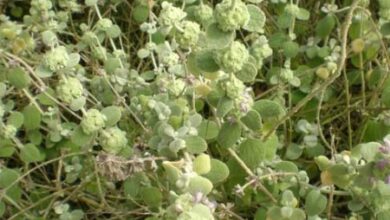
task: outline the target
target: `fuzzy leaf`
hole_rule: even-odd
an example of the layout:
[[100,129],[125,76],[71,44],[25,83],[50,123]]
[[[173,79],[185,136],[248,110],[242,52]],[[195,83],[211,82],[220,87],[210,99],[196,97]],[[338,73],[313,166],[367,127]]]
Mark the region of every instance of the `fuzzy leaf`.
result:
[[336,19],[333,15],[329,14],[330,15],[326,15],[325,17],[318,21],[316,28],[316,35],[319,37],[324,38],[328,36],[332,31],[336,25]]
[[235,33],[234,31],[230,31],[226,32],[219,29],[216,23],[212,23],[214,24],[209,25],[206,30],[207,46],[214,49],[223,48],[229,45],[233,41],[235,37]]
[[305,202],[305,208],[306,212],[309,216],[318,215],[322,213],[325,209],[327,205],[327,199],[324,195],[323,196],[319,190],[311,190],[306,197]]
[[217,137],[218,135],[219,129],[217,124],[213,121],[208,120],[204,120],[200,125],[198,128],[198,132],[199,136],[207,140],[211,140]]
[[41,114],[37,107],[33,105],[28,105],[30,106],[25,107],[23,111],[24,119],[24,127],[28,130],[32,130],[40,128],[41,118]]
[[262,120],[260,115],[257,111],[251,110],[245,116],[240,119],[248,128],[254,131],[259,131],[262,127]]
[[220,146],[221,146],[224,148],[229,148],[233,146],[241,136],[241,126],[236,122],[225,122],[222,126],[217,138],[217,140]]
[[214,184],[220,183],[224,181],[228,178],[230,172],[229,169],[226,164],[219,160],[215,159],[211,159],[210,164],[211,164],[211,168],[209,172],[207,174],[203,175],[207,178]]
[[248,4],[247,7],[250,17],[249,21],[243,28],[248,31],[252,32],[263,33],[264,29],[263,31],[264,24],[265,26],[266,17],[263,11],[258,7],[256,5]]
[[105,123],[107,127],[109,127],[113,126],[117,124],[121,118],[122,115],[121,110],[119,107],[115,106],[110,106],[103,109],[102,109],[101,113],[105,115],[107,119],[106,123]]
[[184,138],[186,146],[187,151],[190,153],[195,154],[199,154],[207,150],[207,142],[202,138],[198,136],[190,136],[185,138]]
[[257,167],[260,163],[261,162],[268,160],[272,160],[275,156],[278,144],[277,136],[273,136],[268,139],[268,140],[264,142],[258,139],[247,139],[243,142],[241,144],[239,148],[239,154],[240,158],[244,161],[249,168],[253,169]]
[[162,199],[163,198],[159,188],[155,187],[142,187],[140,191],[141,197],[145,204],[153,208],[158,207],[161,205]]
[[195,59],[197,60],[195,60],[197,67],[200,70],[206,72],[215,72],[219,70],[219,67],[217,63],[215,62],[213,52],[209,50],[205,50],[197,53]]
[[31,79],[29,76],[22,68],[18,67],[17,68],[13,68],[9,70],[7,74],[7,78],[10,84],[16,88],[19,89],[27,88],[31,81]]
[[44,160],[45,156],[44,155],[35,145],[31,144],[27,144],[22,148],[21,147],[20,157],[23,162],[28,163],[36,162]]

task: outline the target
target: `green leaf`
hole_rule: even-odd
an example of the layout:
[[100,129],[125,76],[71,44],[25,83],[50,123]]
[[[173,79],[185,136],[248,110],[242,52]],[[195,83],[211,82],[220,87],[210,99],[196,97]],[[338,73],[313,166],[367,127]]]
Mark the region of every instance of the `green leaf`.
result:
[[14,111],[16,112],[12,112],[10,116],[8,118],[7,123],[8,125],[12,125],[17,128],[19,128],[23,125],[24,121],[24,115],[22,113],[18,112]]
[[45,156],[44,155],[35,145],[31,144],[25,144],[24,147],[20,149],[20,157],[23,162],[28,163],[36,162],[44,160]]
[[218,136],[219,128],[217,124],[213,121],[208,120],[204,120],[200,125],[198,128],[198,135],[206,140],[211,140],[217,137]]
[[107,32],[106,32],[108,37],[112,38],[116,38],[120,36],[121,32],[121,30],[119,26],[115,24],[116,25],[113,25],[110,27],[109,28]]
[[48,68],[43,65],[39,65],[35,70],[35,73],[41,78],[47,78],[52,76],[54,72]]
[[217,111],[216,115],[221,118],[222,118],[228,114],[234,107],[234,100],[231,99],[227,97],[223,97],[218,101]]
[[207,174],[210,170],[211,169],[210,156],[202,153],[203,154],[198,155],[193,161],[193,169],[196,173],[200,175],[205,174]]
[[41,119],[41,114],[39,110],[33,105],[28,105],[28,106],[24,108],[23,112],[24,118],[24,127],[28,130],[40,129]]
[[303,147],[297,144],[291,143],[293,144],[290,144],[287,148],[286,154],[285,155],[286,159],[295,160],[299,158],[301,156],[303,152]]
[[176,184],[176,182],[182,174],[182,173],[179,168],[176,167],[174,163],[176,162],[164,161],[162,164],[162,165],[164,168],[168,181],[172,184]]
[[7,146],[0,146],[0,159],[1,157],[5,158],[8,158],[12,156],[16,150],[14,146],[10,145],[5,145]]
[[349,185],[351,180],[349,175],[350,173],[348,168],[347,165],[343,164],[336,164],[328,169],[332,182],[337,186],[343,189],[344,189]]
[[303,8],[299,8],[299,10],[297,14],[296,13],[296,18],[300,20],[308,20],[310,17],[310,12],[307,10]]
[[97,4],[98,0],[85,0],[85,4],[88,6],[93,6]]
[[310,216],[314,215],[318,215],[322,213],[325,209],[327,206],[327,199],[324,195],[323,196],[319,190],[311,190],[306,197],[305,202],[305,209],[306,213]]
[[240,119],[242,123],[243,123],[250,129],[254,131],[259,131],[262,127],[262,120],[260,115],[257,111],[251,110],[245,116]]
[[256,168],[261,162],[268,160],[272,160],[275,156],[278,144],[277,137],[273,136],[268,139],[268,140],[264,142],[258,139],[249,138],[242,142],[240,146],[239,147],[239,154],[240,158],[244,161],[247,166],[252,169]]
[[390,35],[390,22],[386,22],[388,23],[383,24],[380,29],[380,32],[385,36],[386,36]]
[[186,148],[189,153],[195,154],[199,154],[205,152],[207,149],[207,142],[202,138],[198,136],[191,136],[184,138],[186,144]]
[[58,43],[58,40],[56,34],[49,30],[45,30],[47,31],[42,32],[42,40],[45,45],[49,46],[53,46]]
[[117,124],[121,118],[122,115],[121,110],[119,107],[115,106],[110,106],[103,109],[102,109],[101,113],[105,115],[107,119],[106,124],[107,127],[109,127],[113,126]]
[[0,201],[0,217],[2,217],[4,215],[6,207],[4,202]]
[[384,106],[388,108],[390,108],[390,86],[386,86],[382,92],[381,97],[381,101]]
[[292,41],[288,41],[283,44],[283,51],[285,56],[289,58],[293,58],[297,56],[299,52],[299,44],[295,43],[297,42]]
[[298,173],[299,170],[298,169],[297,165],[295,163],[288,161],[281,161],[276,164],[275,165],[275,170],[285,172],[294,173]]
[[284,107],[282,106],[277,102],[270,100],[266,99],[262,99],[255,102],[253,108],[254,109],[258,112],[259,112],[261,117],[266,120],[275,119],[275,118],[278,119],[284,116],[286,112],[285,111]]
[[70,54],[69,55],[69,59],[67,63],[67,67],[73,67],[77,65],[79,63],[80,59],[80,55],[77,53],[72,53]]
[[237,72],[235,72],[235,76],[240,80],[244,82],[253,82],[255,79],[258,73],[256,67],[252,62],[248,61],[249,62],[245,63],[241,70]]
[[1,82],[0,83],[0,98],[4,97],[6,95],[7,89],[7,85],[5,83]]
[[210,50],[204,50],[197,53],[195,59],[196,64],[199,69],[200,70],[206,72],[215,72],[219,70],[219,67],[217,63],[215,62],[213,52]]
[[119,58],[109,58],[105,61],[104,66],[105,71],[109,74],[113,74],[114,73],[116,69],[121,67],[121,62]]
[[214,24],[209,25],[206,30],[207,46],[210,48],[216,49],[223,48],[229,45],[235,39],[235,35],[236,36],[234,31],[231,31],[225,32],[218,28],[217,24],[216,23],[212,23]]
[[190,179],[188,189],[187,187],[186,191],[192,194],[196,194],[196,193],[200,192],[204,195],[206,195],[210,193],[213,188],[213,185],[211,181],[204,177],[200,176],[195,176]]
[[335,28],[336,24],[336,19],[334,16],[334,15],[329,14],[325,16],[325,17],[318,21],[316,28],[316,35],[321,38],[324,38],[330,35],[333,29]]
[[27,88],[31,82],[31,78],[29,76],[22,68],[18,67],[17,67],[9,70],[7,74],[7,78],[10,84],[16,88],[19,89]]
[[211,169],[207,174],[203,175],[203,176],[207,178],[214,184],[220,183],[226,180],[228,177],[230,173],[229,169],[226,164],[219,160],[215,159],[211,159],[210,163],[211,165]]
[[225,122],[222,126],[217,138],[217,141],[221,147],[225,148],[229,148],[233,146],[238,140],[241,136],[241,127],[239,123],[235,122]]
[[7,168],[0,168],[0,188],[4,188],[8,187],[18,179],[20,174],[16,170]]
[[94,134],[88,135],[84,133],[81,127],[77,127],[73,132],[71,136],[71,141],[78,146],[83,147],[91,143],[94,137]]
[[212,220],[214,219],[213,215],[210,210],[210,208],[202,204],[195,204],[190,211],[191,220],[192,219],[197,219],[208,220]]
[[266,17],[263,11],[258,7],[256,5],[248,4],[247,7],[250,17],[249,22],[242,28],[244,29],[251,32],[263,33],[264,29],[263,31],[264,24],[265,26]]
[[55,97],[55,92],[54,90],[50,88],[46,88],[46,90],[38,95],[37,98],[40,104],[41,103],[43,105],[52,106],[56,105],[56,102],[52,99],[49,97]]
[[360,144],[354,148],[352,150],[352,156],[353,156],[360,159],[361,157],[365,159],[368,162],[374,161],[375,157],[379,151],[379,149],[381,146],[382,145],[376,142],[370,142],[368,143],[364,143]]
[[131,198],[137,198],[140,193],[143,184],[148,183],[148,179],[144,173],[143,172],[139,172],[132,175],[124,181],[124,192],[125,196],[127,196]]
[[160,206],[163,198],[162,194],[159,188],[155,187],[143,187],[142,189],[141,187],[140,193],[141,197],[145,204],[152,208],[156,208]]
[[269,44],[273,49],[277,49],[282,47],[283,43],[289,40],[290,40],[288,36],[285,33],[281,32],[276,32],[276,33],[272,35],[268,38],[269,40]]
[[72,111],[78,111],[80,110],[85,106],[86,102],[86,97],[82,96],[80,97],[72,100],[69,106],[70,107]]
[[132,16],[135,21],[139,23],[143,23],[143,22],[147,21],[147,20],[149,16],[149,10],[148,6],[140,4],[134,7],[132,12]]
[[284,28],[285,29],[290,27],[294,18],[290,13],[284,12],[284,13],[277,17],[277,21],[278,25],[280,28]]

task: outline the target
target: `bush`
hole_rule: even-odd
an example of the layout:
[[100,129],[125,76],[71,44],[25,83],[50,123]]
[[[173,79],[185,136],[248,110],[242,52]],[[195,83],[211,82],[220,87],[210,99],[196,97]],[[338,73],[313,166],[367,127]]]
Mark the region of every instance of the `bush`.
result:
[[390,38],[390,5],[387,0],[308,1],[262,0],[147,0],[126,1],[122,0],[33,0],[29,1],[2,1],[0,7],[0,64],[0,219],[169,219],[208,220],[217,219],[296,220],[345,219],[354,220],[373,219],[390,220],[390,104],[389,57],[387,45]]

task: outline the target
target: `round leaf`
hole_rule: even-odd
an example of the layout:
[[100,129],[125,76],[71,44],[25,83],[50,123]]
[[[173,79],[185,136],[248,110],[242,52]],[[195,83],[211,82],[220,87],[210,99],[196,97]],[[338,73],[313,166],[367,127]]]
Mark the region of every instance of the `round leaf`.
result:
[[210,163],[211,165],[211,169],[207,174],[203,175],[207,178],[214,184],[220,183],[224,181],[228,178],[230,172],[229,169],[226,164],[219,160],[215,159],[211,159]]
[[31,144],[27,144],[22,148],[21,149],[20,156],[21,160],[25,162],[25,163],[29,163],[41,161],[44,159],[44,155],[35,145]]
[[257,131],[261,129],[262,125],[262,120],[260,115],[257,111],[251,110],[245,116],[240,119],[248,128],[254,131]]
[[203,138],[207,140],[211,140],[217,137],[219,130],[218,125],[213,121],[208,120],[204,120],[200,125],[198,128],[198,135]]
[[305,208],[306,212],[309,216],[316,215],[317,215],[323,212],[325,209],[327,205],[327,198],[323,195],[317,190],[311,190],[306,197],[305,204]]
[[147,206],[154,208],[160,206],[160,205],[162,201],[162,193],[161,193],[159,188],[153,187],[143,187],[140,192],[142,196],[142,199]]
[[23,111],[24,119],[24,127],[28,130],[32,130],[40,128],[41,118],[41,114],[37,107],[33,105],[28,105],[30,106],[25,107]]
[[248,4],[247,7],[250,17],[249,21],[243,28],[248,31],[262,33],[264,25],[265,25],[266,17],[263,11],[258,7],[256,5]]
[[241,136],[241,126],[236,122],[225,122],[222,126],[217,138],[219,145],[225,148],[229,148],[233,146],[238,140]]
[[336,24],[336,19],[333,15],[329,14],[326,16],[318,21],[315,31],[317,36],[323,38],[327,37],[331,33],[334,28]]
[[213,48],[217,49],[218,48],[222,48],[227,46],[234,40],[235,36],[235,32],[233,31],[231,31],[225,32],[218,28],[217,24],[215,22],[207,27],[206,34],[207,41],[208,45],[209,48]]
[[27,88],[31,81],[31,79],[29,76],[22,68],[18,67],[17,68],[13,68],[9,70],[7,74],[7,78],[10,84],[16,88],[19,89]]
[[198,136],[191,136],[184,138],[186,144],[186,148],[188,152],[194,154],[198,154],[202,153],[207,150],[207,142],[202,138]]
[[204,51],[200,51],[200,52],[196,54],[195,60],[197,67],[198,68],[202,71],[207,72],[215,72],[219,70],[219,66],[218,65],[215,61],[214,59],[213,52],[210,50],[206,50]]
[[110,106],[105,108],[100,112],[105,115],[107,119],[106,124],[106,126],[113,126],[120,120],[122,115],[121,110],[119,107],[115,106]]

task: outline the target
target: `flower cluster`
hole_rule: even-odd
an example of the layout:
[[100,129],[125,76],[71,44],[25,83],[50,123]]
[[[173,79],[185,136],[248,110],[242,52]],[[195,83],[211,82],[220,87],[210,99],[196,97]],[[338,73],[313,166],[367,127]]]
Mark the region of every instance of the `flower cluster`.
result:
[[114,155],[119,153],[127,146],[128,140],[126,136],[126,132],[123,131],[117,127],[112,127],[101,131],[101,133],[99,139],[99,143],[102,147],[104,151],[108,152],[106,153],[114,154]]
[[56,89],[57,94],[58,98],[59,98],[66,103],[70,104],[73,101],[83,96],[84,89],[82,84],[79,79],[72,77],[67,77],[61,79]]
[[223,0],[222,2],[216,5],[214,15],[219,27],[223,30],[226,31],[232,31],[237,30],[246,25],[249,20],[249,13],[247,8],[245,4],[240,0]]
[[229,73],[233,73],[238,71],[241,70],[245,63],[248,59],[249,57],[249,53],[245,46],[241,43],[237,41],[233,41],[229,47],[216,51],[215,56],[215,60],[218,64],[225,72]]
[[100,130],[105,126],[106,116],[96,109],[89,109],[85,114],[83,119],[80,124],[81,127],[86,134],[90,134],[96,132]]

